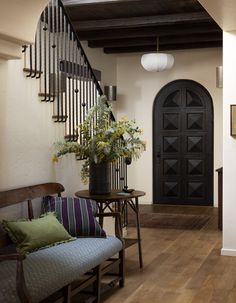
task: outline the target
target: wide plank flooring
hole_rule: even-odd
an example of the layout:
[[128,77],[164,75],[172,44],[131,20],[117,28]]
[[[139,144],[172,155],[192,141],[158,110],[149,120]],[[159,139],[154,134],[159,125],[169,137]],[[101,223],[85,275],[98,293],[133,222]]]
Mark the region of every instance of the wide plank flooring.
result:
[[[102,302],[107,303],[186,303],[236,303],[236,258],[220,256],[222,236],[221,232],[217,230],[217,213],[215,208],[207,212],[212,214],[211,218],[201,230],[159,229],[161,228],[141,228],[144,265],[144,269],[140,270],[138,261],[137,246],[135,245],[126,250],[126,283],[123,289],[116,288],[103,296]],[[129,236],[135,236],[135,228],[128,228]]]

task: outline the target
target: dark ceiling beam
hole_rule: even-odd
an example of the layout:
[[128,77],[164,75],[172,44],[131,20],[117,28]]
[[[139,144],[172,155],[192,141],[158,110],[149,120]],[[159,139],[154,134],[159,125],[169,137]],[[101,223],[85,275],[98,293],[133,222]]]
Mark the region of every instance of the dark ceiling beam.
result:
[[[210,42],[198,42],[194,43],[178,44],[160,45],[159,51],[183,50],[188,49],[212,48],[218,47],[222,47],[222,41],[214,41]],[[156,45],[152,45],[154,46],[142,46],[136,47],[138,46],[130,47],[120,47],[108,48],[104,48],[104,53],[108,54],[129,53],[135,53],[140,52],[138,53],[151,52],[156,51]]]
[[78,31],[100,30],[113,29],[132,28],[143,27],[158,26],[169,25],[186,24],[191,24],[197,22],[214,22],[210,16],[207,12],[192,12],[190,13],[183,13],[163,15],[151,16],[134,17],[128,18],[110,19],[98,20],[78,21],[74,21],[73,24]]
[[153,37],[145,37],[141,38],[131,38],[119,39],[99,40],[94,40],[88,41],[88,46],[92,48],[96,48],[113,47],[133,46],[144,45],[153,45],[157,42],[157,38]]
[[78,6],[92,4],[100,4],[115,3],[119,4],[120,3],[124,3],[136,1],[143,1],[141,0],[62,0],[64,6]]
[[194,25],[182,26],[178,25],[174,26],[154,27],[146,28],[115,30],[94,31],[82,32],[78,31],[77,33],[80,40],[97,40],[118,39],[138,37],[159,37],[167,35],[178,35],[202,33],[206,33],[223,32],[218,26],[214,24],[210,24],[202,25],[192,24]]
[[[154,45],[158,42],[157,41],[156,37],[146,37],[142,38],[138,38],[120,39],[116,39],[92,41],[88,41],[88,46],[92,48],[116,47],[135,46],[150,45]],[[222,33],[211,33],[209,34],[186,35],[176,36],[168,36],[162,37],[159,39],[159,43],[162,44],[182,44],[200,42],[221,41],[222,39]]]

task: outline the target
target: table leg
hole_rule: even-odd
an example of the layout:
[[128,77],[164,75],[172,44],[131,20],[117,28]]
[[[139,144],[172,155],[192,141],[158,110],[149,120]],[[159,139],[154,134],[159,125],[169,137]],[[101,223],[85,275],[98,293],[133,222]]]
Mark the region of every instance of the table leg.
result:
[[[100,215],[101,214],[103,213],[103,202],[99,202],[98,205]],[[103,220],[104,218],[103,217],[99,217],[99,223],[102,228],[103,228]]]
[[144,267],[143,266],[142,252],[141,241],[140,223],[139,211],[138,198],[135,198],[135,208],[136,220],[137,234],[138,242],[139,256],[139,260],[140,268]]
[[116,203],[115,201],[117,210],[121,215],[121,228],[122,238],[123,236],[123,218],[122,207],[122,203],[118,201]]

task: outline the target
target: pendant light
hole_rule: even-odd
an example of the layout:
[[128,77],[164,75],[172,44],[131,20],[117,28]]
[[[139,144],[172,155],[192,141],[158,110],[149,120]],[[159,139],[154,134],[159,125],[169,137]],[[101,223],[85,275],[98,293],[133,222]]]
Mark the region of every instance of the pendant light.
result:
[[164,53],[159,53],[159,38],[157,38],[157,51],[156,53],[152,53],[144,54],[141,59],[141,63],[144,69],[150,72],[162,72],[160,71],[168,70],[172,68],[174,63],[174,59],[173,55]]

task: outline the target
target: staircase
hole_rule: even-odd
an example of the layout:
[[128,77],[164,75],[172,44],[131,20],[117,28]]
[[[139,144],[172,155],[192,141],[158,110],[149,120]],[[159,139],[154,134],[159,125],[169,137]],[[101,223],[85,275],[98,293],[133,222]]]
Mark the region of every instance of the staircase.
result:
[[[81,139],[78,132],[78,127],[84,120],[90,108],[97,104],[99,98],[103,93],[102,89],[91,66],[61,1],[62,0],[51,0],[41,15],[37,28],[34,44],[27,45],[23,45],[24,61],[24,70],[27,78],[35,79],[39,81],[39,97],[42,102],[47,102],[53,106],[53,114],[52,118],[55,123],[64,123],[64,137],[66,141],[71,141],[75,142]],[[111,183],[113,189],[121,189],[127,186],[127,165],[122,157],[112,164]],[[113,114],[110,119],[114,120]]]

